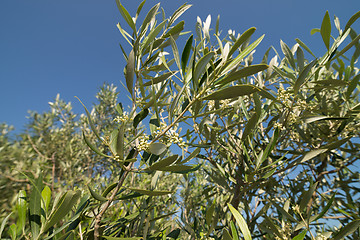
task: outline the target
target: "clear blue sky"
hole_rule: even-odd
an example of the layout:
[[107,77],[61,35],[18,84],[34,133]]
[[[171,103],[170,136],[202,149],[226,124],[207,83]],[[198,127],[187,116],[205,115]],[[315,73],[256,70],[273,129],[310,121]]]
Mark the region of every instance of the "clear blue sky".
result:
[[[75,113],[84,113],[83,109],[73,96],[78,96],[88,106],[96,102],[95,95],[103,82],[113,83],[126,95],[125,91],[119,82],[124,80],[122,72],[125,65],[119,45],[120,42],[126,45],[116,27],[117,22],[123,21],[116,6],[115,0],[65,0],[61,1],[49,0],[0,0],[0,7],[0,121],[13,125],[19,132],[27,121],[28,110],[45,111],[49,109],[48,102],[53,100],[58,92],[63,100],[73,102]],[[216,16],[220,14],[220,28],[225,33],[230,28],[240,33],[252,26],[257,27],[256,37],[265,34],[265,38],[257,49],[256,56],[261,57],[265,50],[272,45],[280,52],[280,39],[292,46],[295,42],[294,38],[299,38],[304,42],[318,55],[325,51],[320,35],[310,35],[310,29],[319,27],[327,9],[333,21],[333,15],[339,16],[343,28],[349,18],[360,9],[360,0],[304,0],[300,1],[288,0],[255,0],[251,1],[231,0],[191,0],[187,2],[194,5],[182,17],[186,30],[194,30],[197,15],[204,21],[208,14],[212,14],[214,29]],[[184,1],[166,0],[161,5],[169,17]],[[122,2],[132,15],[135,13],[139,0],[123,0]],[[143,10],[143,17],[149,8],[159,1],[148,0]],[[360,33],[360,19],[352,26]],[[125,97],[119,101],[126,101]]]

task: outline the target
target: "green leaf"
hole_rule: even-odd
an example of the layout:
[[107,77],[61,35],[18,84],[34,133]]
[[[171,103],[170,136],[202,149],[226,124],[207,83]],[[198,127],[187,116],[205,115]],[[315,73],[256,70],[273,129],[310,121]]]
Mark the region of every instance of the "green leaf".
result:
[[159,155],[158,156],[162,154],[167,148],[167,146],[165,144],[161,143],[152,143],[149,147],[150,154],[151,153],[155,155]]
[[325,44],[328,50],[329,50],[330,46],[331,30],[331,22],[328,11],[326,11],[326,13],[323,19],[320,31],[321,31],[321,34],[323,41]]
[[185,75],[186,66],[189,58],[192,46],[193,39],[193,35],[191,35],[187,41],[183,50],[181,58],[181,67],[183,75]]
[[317,61],[316,59],[314,60],[306,66],[300,74],[296,81],[295,80],[294,87],[293,86],[295,95],[299,90],[300,88],[304,83],[306,79],[308,74],[311,70],[313,66],[317,63]]
[[258,120],[260,116],[258,116],[255,112],[248,121],[248,122],[245,127],[245,128],[241,137],[241,138],[244,142],[249,135],[255,128],[258,122]]
[[140,240],[144,238],[141,237],[128,237],[130,238],[117,237],[105,236],[101,236],[104,238],[108,240]]
[[235,219],[238,226],[239,226],[245,240],[252,240],[251,234],[248,228],[247,224],[245,220],[241,215],[232,205],[228,203],[229,204],[227,204],[231,212]]
[[120,2],[120,0],[116,0],[117,6],[119,10],[120,13],[125,20],[132,29],[134,32],[135,34],[136,32],[136,28],[135,23],[134,23],[132,18],[128,12],[123,6]]
[[281,40],[280,41],[281,48],[283,52],[291,67],[294,69],[296,68],[295,65],[295,60],[293,55],[289,47]]
[[16,240],[17,231],[17,227],[16,224],[11,224],[13,225],[10,225],[8,232],[12,240]]
[[170,191],[158,191],[152,190],[154,191],[141,189],[131,188],[126,188],[128,189],[135,192],[145,195],[152,196],[159,196],[164,195],[171,194],[174,192]]
[[110,148],[113,154],[119,157],[119,160],[123,160],[124,158],[124,137],[125,125],[123,122],[118,129],[116,128],[113,130],[110,136]]
[[304,43],[299,39],[297,38],[295,39],[298,44],[308,52],[315,58],[317,57],[312,53],[312,51],[304,44],[306,43]]
[[206,224],[210,227],[212,226],[213,220],[213,216],[215,209],[215,203],[213,203],[207,210],[205,216]]
[[144,119],[146,118],[149,112],[150,111],[146,108],[145,108],[136,115],[133,121],[133,127],[136,128],[137,128],[138,124]]
[[91,149],[96,153],[101,156],[109,158],[107,157],[110,157],[106,155],[101,152],[89,141],[84,132],[83,133],[83,137],[85,141],[85,142],[90,148]]
[[152,30],[144,41],[141,47],[143,53],[153,41],[157,35],[158,35],[165,25],[167,21],[166,20],[162,22],[156,27],[156,28]]
[[227,84],[234,81],[239,80],[242,78],[253,75],[254,74],[267,69],[269,66],[265,64],[259,64],[257,65],[251,65],[242,69],[229,74],[223,78],[219,80],[216,84],[223,85]]
[[310,117],[306,117],[304,120],[304,122],[308,124],[311,123],[318,121],[325,120],[345,120],[349,118],[343,117],[336,117],[320,116],[312,116]]
[[37,239],[40,233],[41,223],[41,191],[43,188],[42,174],[35,180],[35,185],[33,185],[32,191],[30,196],[29,205],[29,218],[30,222],[31,232],[32,239]]
[[1,224],[0,231],[0,239],[2,239],[2,233],[5,227],[8,220],[12,214],[11,212],[10,214],[6,216],[3,220]]
[[128,57],[128,59],[126,67],[125,76],[127,88],[131,95],[132,97],[133,95],[133,85],[135,69],[135,54],[133,49],[132,49]]
[[294,240],[303,240],[305,238],[307,231],[308,230],[303,230],[303,231],[293,238],[291,239]]
[[350,42],[350,43],[334,56],[335,57],[330,60],[334,60],[341,56],[343,56],[345,52],[347,52],[350,48],[358,43],[360,38],[360,34],[355,38]]
[[176,161],[178,157],[178,155],[172,155],[172,156],[165,158],[153,164],[149,167],[143,170],[146,170],[144,171],[149,170],[160,170],[170,165]]
[[[17,197],[16,207],[18,216],[17,223],[16,223],[18,230],[24,231],[26,222],[27,213],[28,207],[27,209],[26,192],[25,190],[20,190]],[[1,238],[1,232],[0,234],[0,240]]]
[[146,1],[147,0],[145,0],[141,2],[137,9],[136,14],[136,18],[135,16],[136,20],[139,15]]
[[111,183],[108,187],[107,185],[106,189],[103,191],[102,196],[105,197],[119,184],[116,182],[112,184]]
[[233,239],[227,229],[225,229],[224,227],[223,232],[222,240],[233,240]]
[[193,81],[196,83],[198,83],[200,78],[204,74],[206,66],[211,60],[214,57],[215,53],[213,52],[209,52],[200,59],[196,64],[194,70]]
[[167,37],[178,35],[184,28],[184,23],[186,22],[182,21],[180,22],[173,27],[166,33],[161,37],[165,38],[169,38]]
[[164,171],[178,173],[186,173],[196,171],[196,170],[200,168],[198,167],[202,165],[200,164],[195,166],[191,165],[187,165],[177,164],[178,165],[173,165],[165,167],[164,167],[159,171]]
[[42,229],[42,232],[46,232],[49,228],[53,226],[60,221],[69,213],[80,197],[81,193],[80,191],[76,191],[76,192],[72,191],[68,191],[61,196],[54,206],[50,215]]
[[277,142],[277,141],[279,134],[279,130],[277,127],[274,131],[273,135],[270,141],[265,150],[261,156],[261,159],[259,155],[256,161],[256,169],[258,169],[262,163],[266,160],[271,152],[274,148]]
[[101,202],[109,201],[108,200],[108,199],[103,196],[99,194],[93,190],[91,188],[89,185],[87,185],[91,195],[93,198]]
[[322,209],[321,213],[313,220],[316,221],[325,215],[326,213],[330,208],[335,198],[336,193],[335,192],[327,203],[323,210]]
[[315,157],[329,150],[325,149],[317,149],[306,153],[301,160],[301,163],[303,163],[309,160],[310,160]]
[[311,30],[310,33],[312,35],[318,32],[320,32],[320,29],[316,28],[315,28]]
[[310,186],[308,191],[303,192],[300,198],[301,199],[299,207],[301,212],[304,211],[312,197],[317,187],[318,183],[318,181]]
[[143,84],[143,86],[149,86],[162,82],[166,80],[170,77],[174,75],[177,71],[172,71],[174,72],[170,72],[164,73],[164,74],[157,77],[152,78],[151,81],[149,81]]
[[360,220],[358,219],[349,223],[345,226],[341,228],[339,232],[334,236],[333,240],[339,240],[343,239],[347,236],[351,234],[359,228],[360,224]]
[[202,148],[196,148],[188,157],[178,163],[183,164],[184,164],[188,162],[198,155],[200,153],[201,149]]
[[251,94],[259,91],[260,89],[252,85],[236,85],[238,86],[233,86],[222,89],[214,92],[204,98],[204,100],[221,100],[233,98]]
[[251,36],[256,30],[255,26],[247,30],[242,34],[240,36],[235,42],[234,44],[229,51],[228,57],[232,56],[235,51],[247,40],[251,37]]
[[357,19],[360,18],[360,11],[359,11],[356,13],[350,18],[345,26],[344,32],[346,32]]
[[51,189],[47,186],[45,186],[41,193],[42,198],[45,204],[46,205],[42,207],[44,207],[44,211],[47,212],[49,210],[49,206],[51,201],[52,194]]
[[233,69],[239,65],[240,63],[244,58],[246,56],[251,53],[251,51],[257,47],[263,39],[265,35],[263,35],[255,41],[250,45],[243,50],[239,55],[226,66],[225,69],[223,69],[220,75],[221,75],[225,74]]

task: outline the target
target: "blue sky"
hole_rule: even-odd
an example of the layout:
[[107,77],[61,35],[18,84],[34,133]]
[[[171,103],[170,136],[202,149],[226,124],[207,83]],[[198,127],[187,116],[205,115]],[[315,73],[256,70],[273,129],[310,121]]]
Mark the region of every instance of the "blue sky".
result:
[[[116,6],[115,0],[82,0],[70,1],[38,0],[34,1],[16,0],[1,0],[0,5],[0,110],[0,121],[14,126],[18,132],[22,130],[27,121],[28,110],[45,111],[49,109],[48,102],[53,100],[58,92],[66,102],[72,102],[75,113],[84,113],[81,105],[73,96],[77,96],[88,106],[96,102],[95,95],[104,82],[115,84],[122,93],[120,101],[126,103],[126,92],[119,82],[124,80],[123,71],[125,64],[118,43],[126,44],[115,26],[119,21],[124,22]],[[220,28],[225,34],[230,28],[240,33],[251,27],[258,27],[253,40],[265,33],[265,38],[257,50],[256,55],[260,58],[269,46],[273,46],[280,52],[280,38],[290,46],[295,45],[295,38],[299,38],[309,46],[318,57],[326,50],[319,34],[311,36],[310,29],[319,27],[327,9],[333,21],[333,15],[339,17],[342,28],[353,14],[360,10],[360,0],[305,0],[301,1],[285,0],[256,0],[250,1],[228,0],[189,0],[188,3],[194,5],[182,16],[186,30],[194,30],[197,15],[204,21],[211,13],[214,27],[216,17],[220,14]],[[168,16],[186,1],[166,0],[161,4]],[[133,16],[140,0],[122,0],[123,4]],[[160,1],[148,0],[143,10],[143,17],[147,10]],[[360,30],[360,19],[352,26],[359,34]]]

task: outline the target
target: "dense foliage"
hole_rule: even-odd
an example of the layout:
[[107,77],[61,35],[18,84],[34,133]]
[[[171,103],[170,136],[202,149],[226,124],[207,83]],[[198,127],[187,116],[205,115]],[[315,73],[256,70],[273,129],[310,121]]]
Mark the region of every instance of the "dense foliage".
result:
[[152,7],[140,22],[140,14],[145,1],[140,4],[135,15],[131,16],[121,3],[117,0],[119,11],[124,20],[117,25],[128,46],[120,45],[127,63],[124,69],[124,85],[132,102],[125,108],[117,100],[118,90],[112,85],[103,85],[97,95],[98,103],[89,110],[84,106],[86,114],[78,116],[72,112],[72,106],[57,97],[50,105],[50,111],[41,114],[33,112],[26,130],[13,139],[8,134],[12,127],[1,125],[0,150],[1,218],[0,237],[15,239],[268,239],[360,239],[359,168],[359,145],[360,115],[358,58],[360,54],[359,36],[351,26],[360,16],[359,11],[341,28],[339,19],[334,17],[335,30],[327,11],[319,29],[313,29],[311,33],[320,35],[327,49],[322,57],[318,57],[298,38],[292,47],[281,41],[281,55],[273,47],[266,51],[259,63],[254,64],[254,50],[261,42],[264,36],[252,41],[251,37],[257,29],[251,28],[240,35],[231,30],[224,34],[219,29],[219,17],[213,28],[210,15],[204,22],[198,18],[194,35],[184,31],[184,21],[177,20],[191,5],[184,4],[167,19],[159,3]]

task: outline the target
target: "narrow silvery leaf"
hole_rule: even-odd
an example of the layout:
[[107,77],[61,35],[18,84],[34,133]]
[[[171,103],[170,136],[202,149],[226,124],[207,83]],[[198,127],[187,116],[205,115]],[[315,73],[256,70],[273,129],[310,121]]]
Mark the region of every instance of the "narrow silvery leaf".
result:
[[135,55],[134,50],[131,50],[130,54],[129,54],[127,63],[126,68],[125,76],[127,88],[131,95],[133,95],[133,84],[135,69]]
[[136,29],[135,24],[132,18],[128,12],[123,6],[120,2],[120,0],[116,0],[117,5],[120,13],[128,24],[132,29],[134,32],[135,33],[136,33]]
[[151,8],[149,12],[147,13],[146,17],[145,17],[141,27],[141,31],[139,32],[143,32],[145,29],[155,17],[157,13],[160,6],[160,3],[157,4]]
[[184,4],[177,9],[170,18],[168,25],[169,26],[171,26],[176,20],[177,19],[188,9],[193,5],[186,4],[186,3]]

